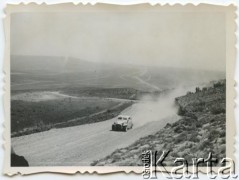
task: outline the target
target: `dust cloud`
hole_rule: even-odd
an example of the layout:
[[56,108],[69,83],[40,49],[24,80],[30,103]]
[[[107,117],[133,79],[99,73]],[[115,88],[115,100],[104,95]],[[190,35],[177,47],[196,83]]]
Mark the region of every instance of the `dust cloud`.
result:
[[148,95],[143,97],[138,103],[132,105],[132,107],[123,112],[123,114],[132,116],[134,127],[139,127],[148,123],[155,121],[169,121],[166,123],[170,123],[174,122],[180,118],[181,117],[177,115],[178,108],[175,103],[175,98],[184,95],[189,91],[193,91],[195,87],[185,87],[181,86],[171,90],[167,91],[166,93],[162,93],[161,95],[157,97]]

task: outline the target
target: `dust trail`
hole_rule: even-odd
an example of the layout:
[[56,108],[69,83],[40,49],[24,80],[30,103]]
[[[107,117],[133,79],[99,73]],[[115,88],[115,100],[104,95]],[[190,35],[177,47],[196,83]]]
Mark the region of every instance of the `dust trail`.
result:
[[175,104],[175,98],[186,94],[188,90],[189,91],[191,91],[195,88],[189,87],[178,87],[177,89],[169,91],[169,92],[162,94],[158,97],[156,98],[152,96],[144,96],[140,102],[133,105],[132,106],[131,108],[124,111],[123,114],[132,116],[134,124],[134,127],[138,127],[150,122],[157,121],[168,121],[168,123],[174,122],[180,118],[177,114],[178,108]]

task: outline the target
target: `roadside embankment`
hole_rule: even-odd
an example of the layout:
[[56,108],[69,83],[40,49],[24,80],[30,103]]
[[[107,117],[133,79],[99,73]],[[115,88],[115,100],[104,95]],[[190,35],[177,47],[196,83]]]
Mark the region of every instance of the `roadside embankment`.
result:
[[178,106],[178,114],[182,117],[177,122],[170,124],[168,123],[165,127],[154,134],[141,138],[131,145],[125,148],[118,149],[111,154],[104,158],[93,162],[91,165],[104,166],[104,165],[117,166],[142,166],[141,156],[143,151],[148,150],[155,151],[159,151],[159,155],[163,151],[171,151],[164,161],[165,165],[174,165],[174,159],[181,157],[185,158],[189,164],[192,164],[192,158],[207,158],[209,153],[211,152],[214,158],[223,159],[226,155],[226,144],[225,140],[226,134],[226,84],[225,80],[216,82],[212,87],[206,87],[201,89],[197,87],[195,92],[187,92],[187,94],[183,96],[175,98],[175,102]]

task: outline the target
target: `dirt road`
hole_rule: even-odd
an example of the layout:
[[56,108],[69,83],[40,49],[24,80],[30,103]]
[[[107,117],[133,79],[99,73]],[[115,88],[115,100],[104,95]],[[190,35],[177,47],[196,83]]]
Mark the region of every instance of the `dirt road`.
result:
[[140,138],[156,132],[168,123],[176,121],[179,118],[176,114],[175,106],[173,108],[173,101],[161,99],[157,101],[152,102],[148,101],[143,101],[137,103],[125,110],[122,114],[132,115],[134,124],[133,129],[126,132],[119,132],[111,131],[111,126],[115,119],[112,119],[97,123],[78,126],[59,129],[52,129],[52,130],[34,134],[13,138],[12,139],[12,145],[17,154],[25,156],[31,166],[58,166],[89,165],[95,160],[102,158],[108,155],[118,148],[125,147],[133,143]]

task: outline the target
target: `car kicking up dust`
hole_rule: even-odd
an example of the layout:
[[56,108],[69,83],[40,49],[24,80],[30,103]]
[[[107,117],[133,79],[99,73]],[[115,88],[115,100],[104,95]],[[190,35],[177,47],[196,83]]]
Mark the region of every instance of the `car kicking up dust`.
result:
[[112,125],[116,119],[115,118],[101,122],[72,127],[57,129],[53,129],[48,131],[12,138],[12,145],[16,152],[17,153],[24,156],[28,161],[30,166],[48,166],[55,165],[53,166],[74,165],[89,165],[94,161],[108,155],[117,149],[128,146],[140,138],[154,133],[163,128],[168,123],[175,122],[179,118],[177,115],[177,109],[174,105],[174,100],[175,96],[181,94],[181,89],[176,91],[173,91],[156,99],[150,99],[150,97],[144,97],[142,102],[137,103],[123,111],[122,114],[126,114],[132,117],[132,121],[134,125],[133,129],[127,132],[111,131]]

